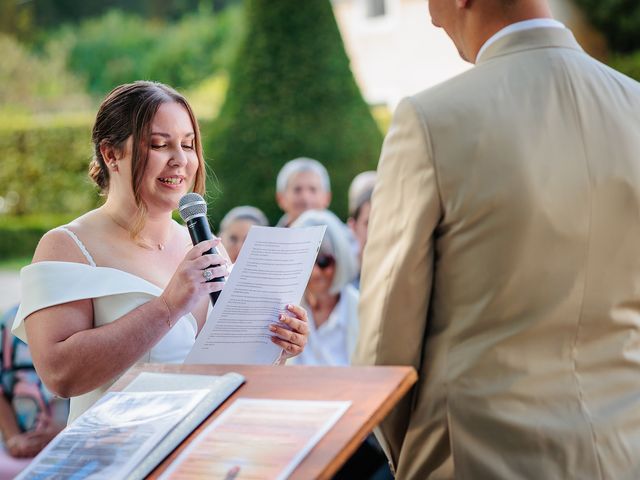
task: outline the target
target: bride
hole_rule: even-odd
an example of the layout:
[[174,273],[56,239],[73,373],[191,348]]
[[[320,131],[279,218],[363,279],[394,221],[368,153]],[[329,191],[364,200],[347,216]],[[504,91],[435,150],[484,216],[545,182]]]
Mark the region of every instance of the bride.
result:
[[[204,194],[205,168],[198,125],[187,100],[171,88],[159,83],[141,81],[116,87],[104,100],[98,112],[92,134],[94,156],[90,168],[90,176],[106,197],[104,205],[83,215],[66,225],[49,231],[40,241],[31,264],[21,271],[23,301],[14,323],[13,332],[29,344],[35,366],[43,381],[54,393],[71,398],[70,422],[95,402],[117,378],[137,362],[177,363],[183,361],[206,319],[210,293],[221,289],[224,284],[205,280],[228,275],[227,255],[202,255],[212,247],[220,245],[217,239],[192,246],[187,230],[171,218],[180,198],[190,190]],[[283,349],[279,363],[302,352],[308,336],[307,313],[299,306],[289,306],[270,330],[272,341]]]

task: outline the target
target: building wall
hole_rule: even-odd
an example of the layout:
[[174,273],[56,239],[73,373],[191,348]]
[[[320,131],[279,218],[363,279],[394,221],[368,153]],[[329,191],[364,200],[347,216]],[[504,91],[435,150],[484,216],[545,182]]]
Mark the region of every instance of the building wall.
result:
[[[385,104],[392,110],[400,99],[441,82],[472,67],[461,59],[452,43],[444,31],[433,26],[429,15],[427,0],[384,0],[387,14],[381,17],[366,18],[366,0],[333,0],[334,12],[350,58],[353,72],[366,100],[371,104]],[[568,0],[550,0],[551,6],[557,18],[573,29],[584,48],[600,59],[607,55],[603,38],[590,28],[581,12]]]

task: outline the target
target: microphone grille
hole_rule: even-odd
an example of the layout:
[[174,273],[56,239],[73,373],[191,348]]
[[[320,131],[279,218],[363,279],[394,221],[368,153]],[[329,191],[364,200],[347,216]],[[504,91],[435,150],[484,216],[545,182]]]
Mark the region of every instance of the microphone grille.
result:
[[188,193],[181,197],[179,201],[179,213],[182,219],[186,222],[195,217],[202,216],[206,216],[207,210],[207,204],[201,195],[191,192],[193,193]]

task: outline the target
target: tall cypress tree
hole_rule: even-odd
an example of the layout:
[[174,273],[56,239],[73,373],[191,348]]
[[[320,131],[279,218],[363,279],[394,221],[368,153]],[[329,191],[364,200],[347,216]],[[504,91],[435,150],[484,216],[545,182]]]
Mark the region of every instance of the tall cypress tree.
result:
[[275,202],[275,184],[278,171],[287,161],[300,156],[315,158],[326,166],[331,178],[333,194],[331,209],[343,217],[346,212],[346,192],[353,176],[363,170],[375,168],[382,141],[382,136],[354,80],[329,0],[307,0],[300,2],[289,0],[247,0],[245,4],[247,19],[247,34],[231,69],[229,90],[218,120],[204,134],[209,165],[217,178],[213,189],[210,183],[211,219],[217,222],[225,212],[236,205],[251,204],[263,209],[273,222],[281,214]]
[[636,0],[576,0],[576,4],[583,10],[596,27],[600,29],[607,39],[612,50],[618,53],[626,54],[640,50],[640,3]]

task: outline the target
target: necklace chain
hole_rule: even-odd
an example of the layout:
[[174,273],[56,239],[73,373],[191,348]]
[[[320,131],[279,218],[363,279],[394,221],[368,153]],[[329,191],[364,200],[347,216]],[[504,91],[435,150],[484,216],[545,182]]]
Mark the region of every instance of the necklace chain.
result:
[[[135,241],[136,245],[149,249],[150,248],[154,248],[149,246],[149,243],[156,246],[157,250],[161,251],[165,249],[165,242],[155,242],[139,241]],[[105,210],[105,212],[110,219],[118,226],[124,230],[130,233],[130,230],[113,216],[112,214]],[[140,239],[143,240],[145,239]]]

